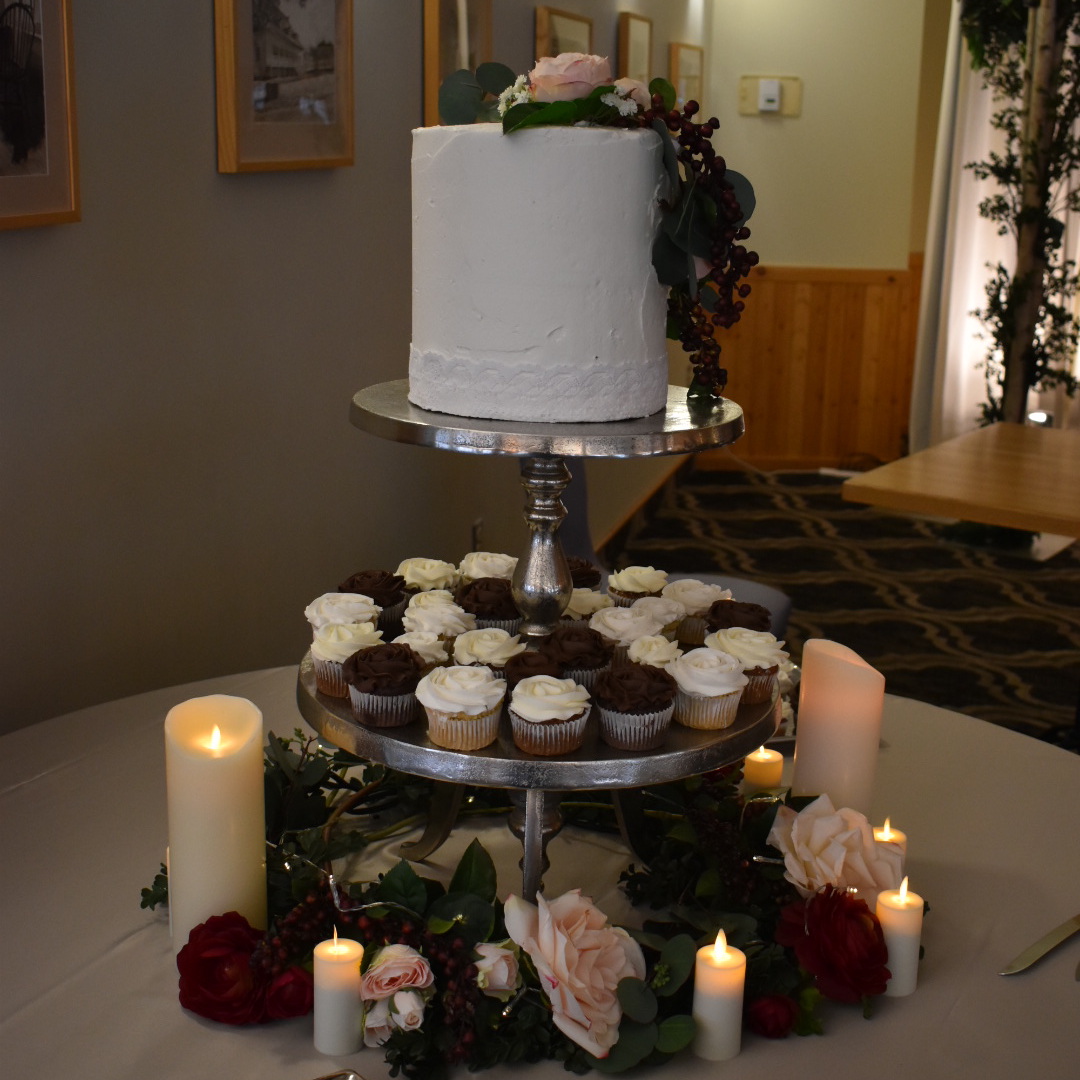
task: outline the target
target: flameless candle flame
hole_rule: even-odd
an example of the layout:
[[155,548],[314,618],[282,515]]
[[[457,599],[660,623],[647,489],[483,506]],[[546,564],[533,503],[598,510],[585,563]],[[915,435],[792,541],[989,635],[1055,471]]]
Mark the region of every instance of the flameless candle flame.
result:
[[886,817],[884,824],[881,830],[881,834],[880,838],[885,841],[891,841],[893,837],[893,833],[891,829],[890,818]]
[[908,894],[908,878],[906,875],[902,881],[898,893],[899,904],[906,905]]
[[713,958],[719,962],[729,957],[729,953],[725,932],[721,928],[717,934],[713,948]]
[[221,731],[219,726],[215,724],[212,730],[209,741],[207,745],[210,750],[219,750],[221,747]]

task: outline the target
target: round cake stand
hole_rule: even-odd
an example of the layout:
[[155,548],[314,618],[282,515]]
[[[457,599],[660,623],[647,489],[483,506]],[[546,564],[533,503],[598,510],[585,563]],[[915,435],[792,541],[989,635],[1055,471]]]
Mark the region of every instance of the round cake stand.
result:
[[[662,750],[626,752],[613,749],[600,742],[595,725],[590,725],[583,747],[571,755],[551,758],[534,756],[518,751],[504,721],[497,742],[480,751],[464,752],[441,749],[428,740],[426,724],[415,722],[399,728],[371,728],[356,721],[347,700],[329,698],[317,692],[310,653],[300,665],[296,699],[302,716],[322,737],[353,754],[409,774],[447,782],[459,791],[466,785],[525,792],[524,820],[521,833],[523,848],[523,896],[531,900],[540,889],[547,839],[553,830],[545,828],[545,795],[550,792],[628,789],[669,782],[705,772],[746,756],[770,738],[777,727],[778,697],[766,703],[741,707],[731,727],[717,731],[694,730],[672,723]],[[440,842],[448,834],[454,820],[443,819]],[[631,839],[620,809],[620,825],[629,843]]]
[[409,403],[407,379],[376,384],[357,393],[352,401],[351,420],[356,427],[389,440],[463,453],[521,457],[521,479],[525,492],[525,520],[531,535],[525,555],[518,561],[513,581],[513,595],[523,619],[520,632],[527,640],[538,640],[550,633],[569,600],[572,589],[569,571],[556,533],[566,514],[560,496],[571,478],[564,457],[633,458],[691,453],[723,446],[734,441],[745,431],[741,407],[725,398],[693,409],[688,405],[685,387],[669,386],[666,409],[640,419],[600,423],[548,424],[485,420],[428,412]]

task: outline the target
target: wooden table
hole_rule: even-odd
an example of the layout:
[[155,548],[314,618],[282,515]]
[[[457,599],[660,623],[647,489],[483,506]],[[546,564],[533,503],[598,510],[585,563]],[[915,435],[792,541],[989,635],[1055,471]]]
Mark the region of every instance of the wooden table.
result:
[[843,499],[898,510],[1080,538],[1080,432],[999,422],[965,434],[846,480],[842,487]]

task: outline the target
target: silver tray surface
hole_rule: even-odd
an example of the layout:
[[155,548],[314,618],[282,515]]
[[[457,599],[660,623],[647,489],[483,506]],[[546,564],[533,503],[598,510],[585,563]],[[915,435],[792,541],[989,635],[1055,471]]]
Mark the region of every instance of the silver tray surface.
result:
[[476,752],[449,751],[436,746],[427,738],[426,725],[421,721],[400,728],[374,729],[355,721],[348,700],[331,699],[317,692],[309,653],[300,664],[296,697],[302,717],[324,738],[351,753],[413,775],[483,787],[577,791],[593,788],[618,789],[664,783],[705,772],[741,759],[767,741],[777,728],[779,713],[776,694],[769,703],[741,707],[733,726],[721,731],[697,731],[672,723],[664,748],[649,752],[623,752],[599,742],[596,724],[591,722],[584,746],[577,753],[559,758],[542,758],[523,753],[514,746],[505,717],[497,742]]
[[719,399],[714,406],[689,409],[685,387],[668,386],[667,408],[650,416],[632,420],[597,423],[551,424],[477,419],[431,412],[412,405],[408,399],[408,379],[371,385],[354,395],[350,412],[351,422],[363,431],[394,441],[466,453],[517,456],[544,454],[578,457],[627,458],[689,453],[729,445],[744,433],[743,411],[734,401]]

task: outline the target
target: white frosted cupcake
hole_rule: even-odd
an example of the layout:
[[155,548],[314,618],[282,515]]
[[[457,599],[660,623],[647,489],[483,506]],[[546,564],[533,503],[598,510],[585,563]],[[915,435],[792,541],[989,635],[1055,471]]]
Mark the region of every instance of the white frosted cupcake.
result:
[[664,626],[657,618],[647,612],[627,607],[615,606],[599,610],[589,619],[589,625],[614,645],[613,666],[627,662],[627,650],[634,641],[641,637],[659,634]]
[[303,611],[314,632],[325,625],[369,622],[377,624],[382,609],[368,596],[356,593],[340,592],[324,593],[310,603]]
[[382,632],[376,629],[372,622],[358,623],[328,623],[316,630],[310,649],[317,689],[328,696],[336,698],[347,698],[349,694],[343,671],[343,663],[350,656],[361,649],[382,643]]
[[665,668],[684,653],[677,643],[660,634],[637,638],[627,649],[627,659],[634,663],[643,664],[661,668]]
[[631,566],[610,575],[608,581],[608,592],[617,606],[629,606],[639,599],[646,596],[659,596],[667,582],[667,572],[648,566]]
[[681,578],[670,581],[662,591],[663,597],[675,600],[684,606],[686,613],[677,630],[677,639],[684,645],[699,646],[703,643],[707,630],[705,616],[712,604],[719,600],[727,600],[731,598],[731,591],[713,583],[707,583],[691,578]]
[[743,695],[743,702],[747,704],[763,703],[769,700],[777,684],[780,666],[788,660],[788,654],[783,648],[784,643],[768,632],[736,627],[716,631],[705,639],[705,646],[734,656],[739,660],[748,679],[748,683]]
[[520,637],[498,628],[484,628],[465,632],[456,638],[453,645],[453,655],[454,663],[460,665],[482,664],[487,666],[500,675],[511,657],[526,650],[526,645],[520,642]]
[[515,686],[510,699],[509,707],[514,743],[520,751],[536,755],[551,756],[571,753],[581,747],[591,706],[589,691],[571,679],[560,679],[545,675],[536,675],[524,679]]
[[564,620],[579,621],[588,620],[596,611],[613,606],[614,602],[610,596],[589,588],[574,588],[566,608],[561,615]]
[[489,667],[453,665],[435,668],[422,678],[416,688],[416,696],[427,713],[429,738],[434,744],[447,749],[466,751],[477,750],[489,745],[496,740],[506,685],[505,680],[496,677]]
[[518,562],[517,558],[505,554],[489,552],[471,552],[464,556],[458,567],[459,581],[465,583],[487,577],[511,580]]
[[454,564],[436,559],[415,557],[402,560],[395,573],[404,579],[407,593],[424,592],[437,589],[452,589],[457,583],[457,569]]
[[675,704],[674,720],[684,726],[699,729],[714,730],[728,728],[735,719],[747,678],[743,673],[741,663],[734,657],[706,646],[685,653],[666,668],[678,685]]
[[430,632],[448,642],[460,634],[476,628],[476,618],[455,603],[449,593],[441,589],[433,592],[416,594],[406,608],[402,621],[405,632]]
[[447,664],[449,660],[448,643],[440,638],[437,634],[429,631],[414,631],[404,633],[393,639],[393,643],[408,645],[421,659],[424,665],[424,675],[433,667]]
[[686,611],[685,607],[677,601],[660,596],[648,596],[635,601],[631,606],[631,610],[647,613],[657,619],[661,624],[660,634],[675,641],[679,626],[685,617]]

